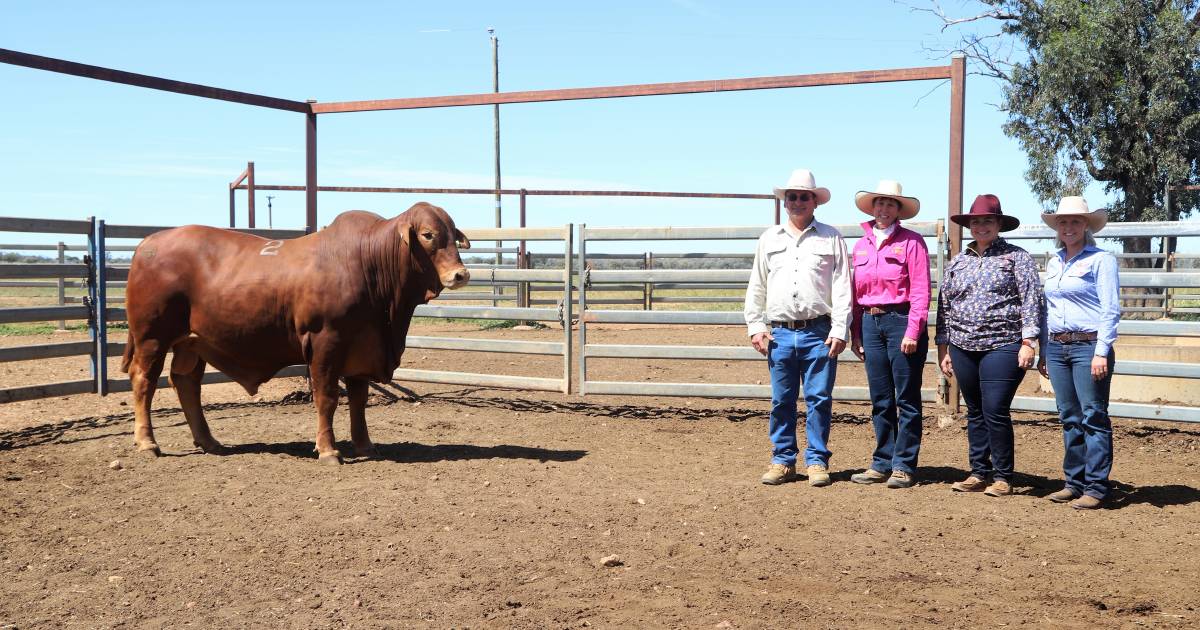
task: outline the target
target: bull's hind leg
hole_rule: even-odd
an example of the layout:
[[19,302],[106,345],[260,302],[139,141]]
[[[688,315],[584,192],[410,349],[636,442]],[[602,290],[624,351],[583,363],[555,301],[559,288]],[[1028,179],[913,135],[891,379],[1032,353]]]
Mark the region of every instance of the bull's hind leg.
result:
[[377,452],[369,437],[366,422],[365,411],[368,395],[368,380],[361,378],[346,377],[347,386],[351,437],[356,455],[362,457],[377,457]]
[[161,453],[154,437],[150,412],[152,401],[165,360],[165,348],[155,339],[146,339],[137,344],[133,352],[129,372],[134,404],[135,421],[134,430],[134,439],[139,452],[144,452],[158,457]]
[[170,370],[170,381],[176,392],[193,437],[194,444],[206,453],[215,454],[223,454],[225,450],[222,444],[213,437],[203,412],[200,397],[202,382],[206,364],[194,351],[176,346]]
[[333,428],[333,419],[338,402],[339,389],[337,376],[326,371],[312,369],[310,372],[314,403],[317,409],[318,418],[315,444],[319,462],[323,464],[337,465],[342,463],[340,453],[336,450]]

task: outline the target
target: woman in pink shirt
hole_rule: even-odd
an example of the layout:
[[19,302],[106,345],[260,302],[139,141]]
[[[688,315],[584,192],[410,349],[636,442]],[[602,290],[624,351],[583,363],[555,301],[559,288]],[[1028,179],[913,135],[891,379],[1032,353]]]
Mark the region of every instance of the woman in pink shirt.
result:
[[930,299],[929,254],[923,238],[916,233],[900,226],[899,219],[909,220],[919,212],[919,199],[903,196],[899,182],[882,179],[874,192],[861,191],[856,194],[856,207],[875,219],[862,223],[864,234],[853,249],[854,306],[851,349],[865,364],[871,397],[876,446],[870,468],[850,478],[856,483],[869,484],[886,482],[888,488],[908,488],[914,484],[923,426],[921,396],[922,374],[928,348],[927,322]]

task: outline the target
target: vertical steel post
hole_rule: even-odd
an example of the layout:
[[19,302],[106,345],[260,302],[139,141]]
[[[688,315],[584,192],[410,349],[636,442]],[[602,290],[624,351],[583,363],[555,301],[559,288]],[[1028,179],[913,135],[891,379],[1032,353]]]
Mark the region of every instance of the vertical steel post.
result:
[[[574,225],[568,223],[565,227],[564,242],[564,283],[563,306],[564,346],[564,394],[571,394],[571,375],[573,366],[572,339],[572,275],[573,267],[572,262]],[[583,347],[585,301],[582,283],[583,268],[581,266],[580,305],[580,347],[579,345],[581,379],[579,385],[579,394],[584,394],[584,381],[582,377],[585,372],[583,361],[584,354]],[[585,225],[581,225],[581,257],[582,259],[583,233]]]
[[105,224],[103,220],[95,221],[96,267],[96,350],[98,370],[96,374],[96,392],[103,396],[107,395],[108,391],[107,364],[108,355],[107,348],[107,277],[106,235]]
[[[643,310],[651,310],[651,283],[647,282],[643,284]],[[643,258],[643,269],[649,271],[652,267],[652,252],[645,252]]]
[[[966,68],[964,55],[957,55],[952,58],[950,66],[951,79],[950,112],[949,181],[948,204],[948,218],[962,213],[963,200],[965,84]],[[951,255],[957,255],[961,249],[962,231],[959,225],[950,221],[948,225],[950,236]]]
[[778,225],[781,224],[781,205],[778,197],[775,197],[774,202],[774,225]]
[[[57,289],[58,305],[61,306],[65,305],[65,279],[60,276],[57,280]],[[60,265],[65,263],[65,251],[66,247],[64,242],[57,242],[57,261]],[[65,320],[59,320],[57,323],[57,330],[66,330]]]
[[247,164],[247,182],[248,204],[248,227],[253,230],[256,226],[255,207],[255,185],[254,164],[252,161]]
[[[963,180],[965,87],[966,65],[964,56],[957,55],[952,58],[950,66],[951,82],[950,109],[949,186],[947,211],[948,218],[962,213],[963,197]],[[956,223],[948,221],[951,256],[955,256],[961,251],[962,241],[962,228]],[[951,382],[949,395],[951,408],[957,413],[960,409],[959,388],[956,380]]]
[[[311,234],[317,231],[318,210],[317,201],[318,186],[317,181],[317,114],[310,112],[306,115],[306,159],[305,163],[306,181],[306,231]],[[317,102],[314,100],[308,100],[309,105]]]
[[87,322],[90,340],[92,345],[90,353],[90,375],[92,379],[92,393],[98,393],[98,375],[100,371],[98,338],[96,309],[98,270],[96,221],[94,216],[88,218],[89,226],[87,236],[87,302],[90,310]]
[[[527,194],[526,189],[522,188],[519,193],[519,227],[523,230],[526,226],[526,208]],[[525,269],[529,267],[527,256],[527,241],[523,239],[518,243],[517,266],[518,269]],[[518,307],[529,307],[529,281],[523,281],[518,284]]]
[[[494,122],[494,159],[495,181],[495,227],[499,229],[502,225],[501,180],[500,135],[500,115],[499,104],[493,104]],[[494,29],[488,29],[492,47],[493,93],[499,93],[498,59],[498,39],[494,33]],[[501,266],[503,258],[503,254],[497,250],[496,257],[496,265]],[[496,241],[495,245],[498,250],[503,247],[503,241]],[[493,293],[501,291],[497,287],[493,287]],[[493,307],[497,303],[494,298]]]
[[231,184],[229,188],[229,227],[234,229],[236,222],[236,187]]
[[[579,357],[578,363],[579,373],[578,393],[582,396],[587,394],[586,387],[587,380],[586,373],[586,319],[587,315],[586,284],[587,269],[586,262],[586,247],[587,239],[586,224],[580,224],[579,231],[579,259],[578,263],[580,283],[578,290],[579,312],[579,343],[578,347]],[[566,256],[570,258],[572,252],[568,251]],[[569,318],[566,326],[569,328]]]

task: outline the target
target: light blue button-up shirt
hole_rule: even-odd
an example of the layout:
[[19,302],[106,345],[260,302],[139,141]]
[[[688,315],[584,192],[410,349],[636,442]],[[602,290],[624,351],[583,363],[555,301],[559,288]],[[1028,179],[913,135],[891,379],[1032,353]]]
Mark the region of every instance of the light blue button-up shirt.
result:
[[1065,248],[1047,261],[1046,276],[1044,284],[1047,314],[1041,341],[1044,348],[1049,335],[1066,332],[1097,332],[1096,356],[1106,357],[1116,339],[1120,314],[1118,262],[1113,254],[1093,246],[1086,246],[1075,258],[1067,260]]

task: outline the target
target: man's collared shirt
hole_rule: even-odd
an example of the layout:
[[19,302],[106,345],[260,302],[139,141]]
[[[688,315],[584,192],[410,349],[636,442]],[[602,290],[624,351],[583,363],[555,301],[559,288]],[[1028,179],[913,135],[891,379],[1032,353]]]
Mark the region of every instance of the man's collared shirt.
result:
[[842,235],[832,227],[814,220],[797,236],[789,233],[783,224],[769,228],[759,237],[746,295],[744,313],[750,336],[770,330],[770,322],[807,320],[826,315],[831,317],[831,336],[847,341],[852,312],[852,289],[846,248]]
[[1119,297],[1119,274],[1117,260],[1112,254],[1089,244],[1072,259],[1066,261],[1066,250],[1062,249],[1047,261],[1045,287],[1047,317],[1042,336],[1043,349],[1049,335],[1067,332],[1097,332],[1096,356],[1106,357],[1117,337],[1117,328],[1121,313]]
[[950,343],[964,350],[985,351],[1019,341],[1023,338],[1038,339],[1042,293],[1036,263],[1027,251],[998,237],[981,255],[975,251],[973,243],[950,262],[946,269],[939,291],[935,343],[940,344]]

